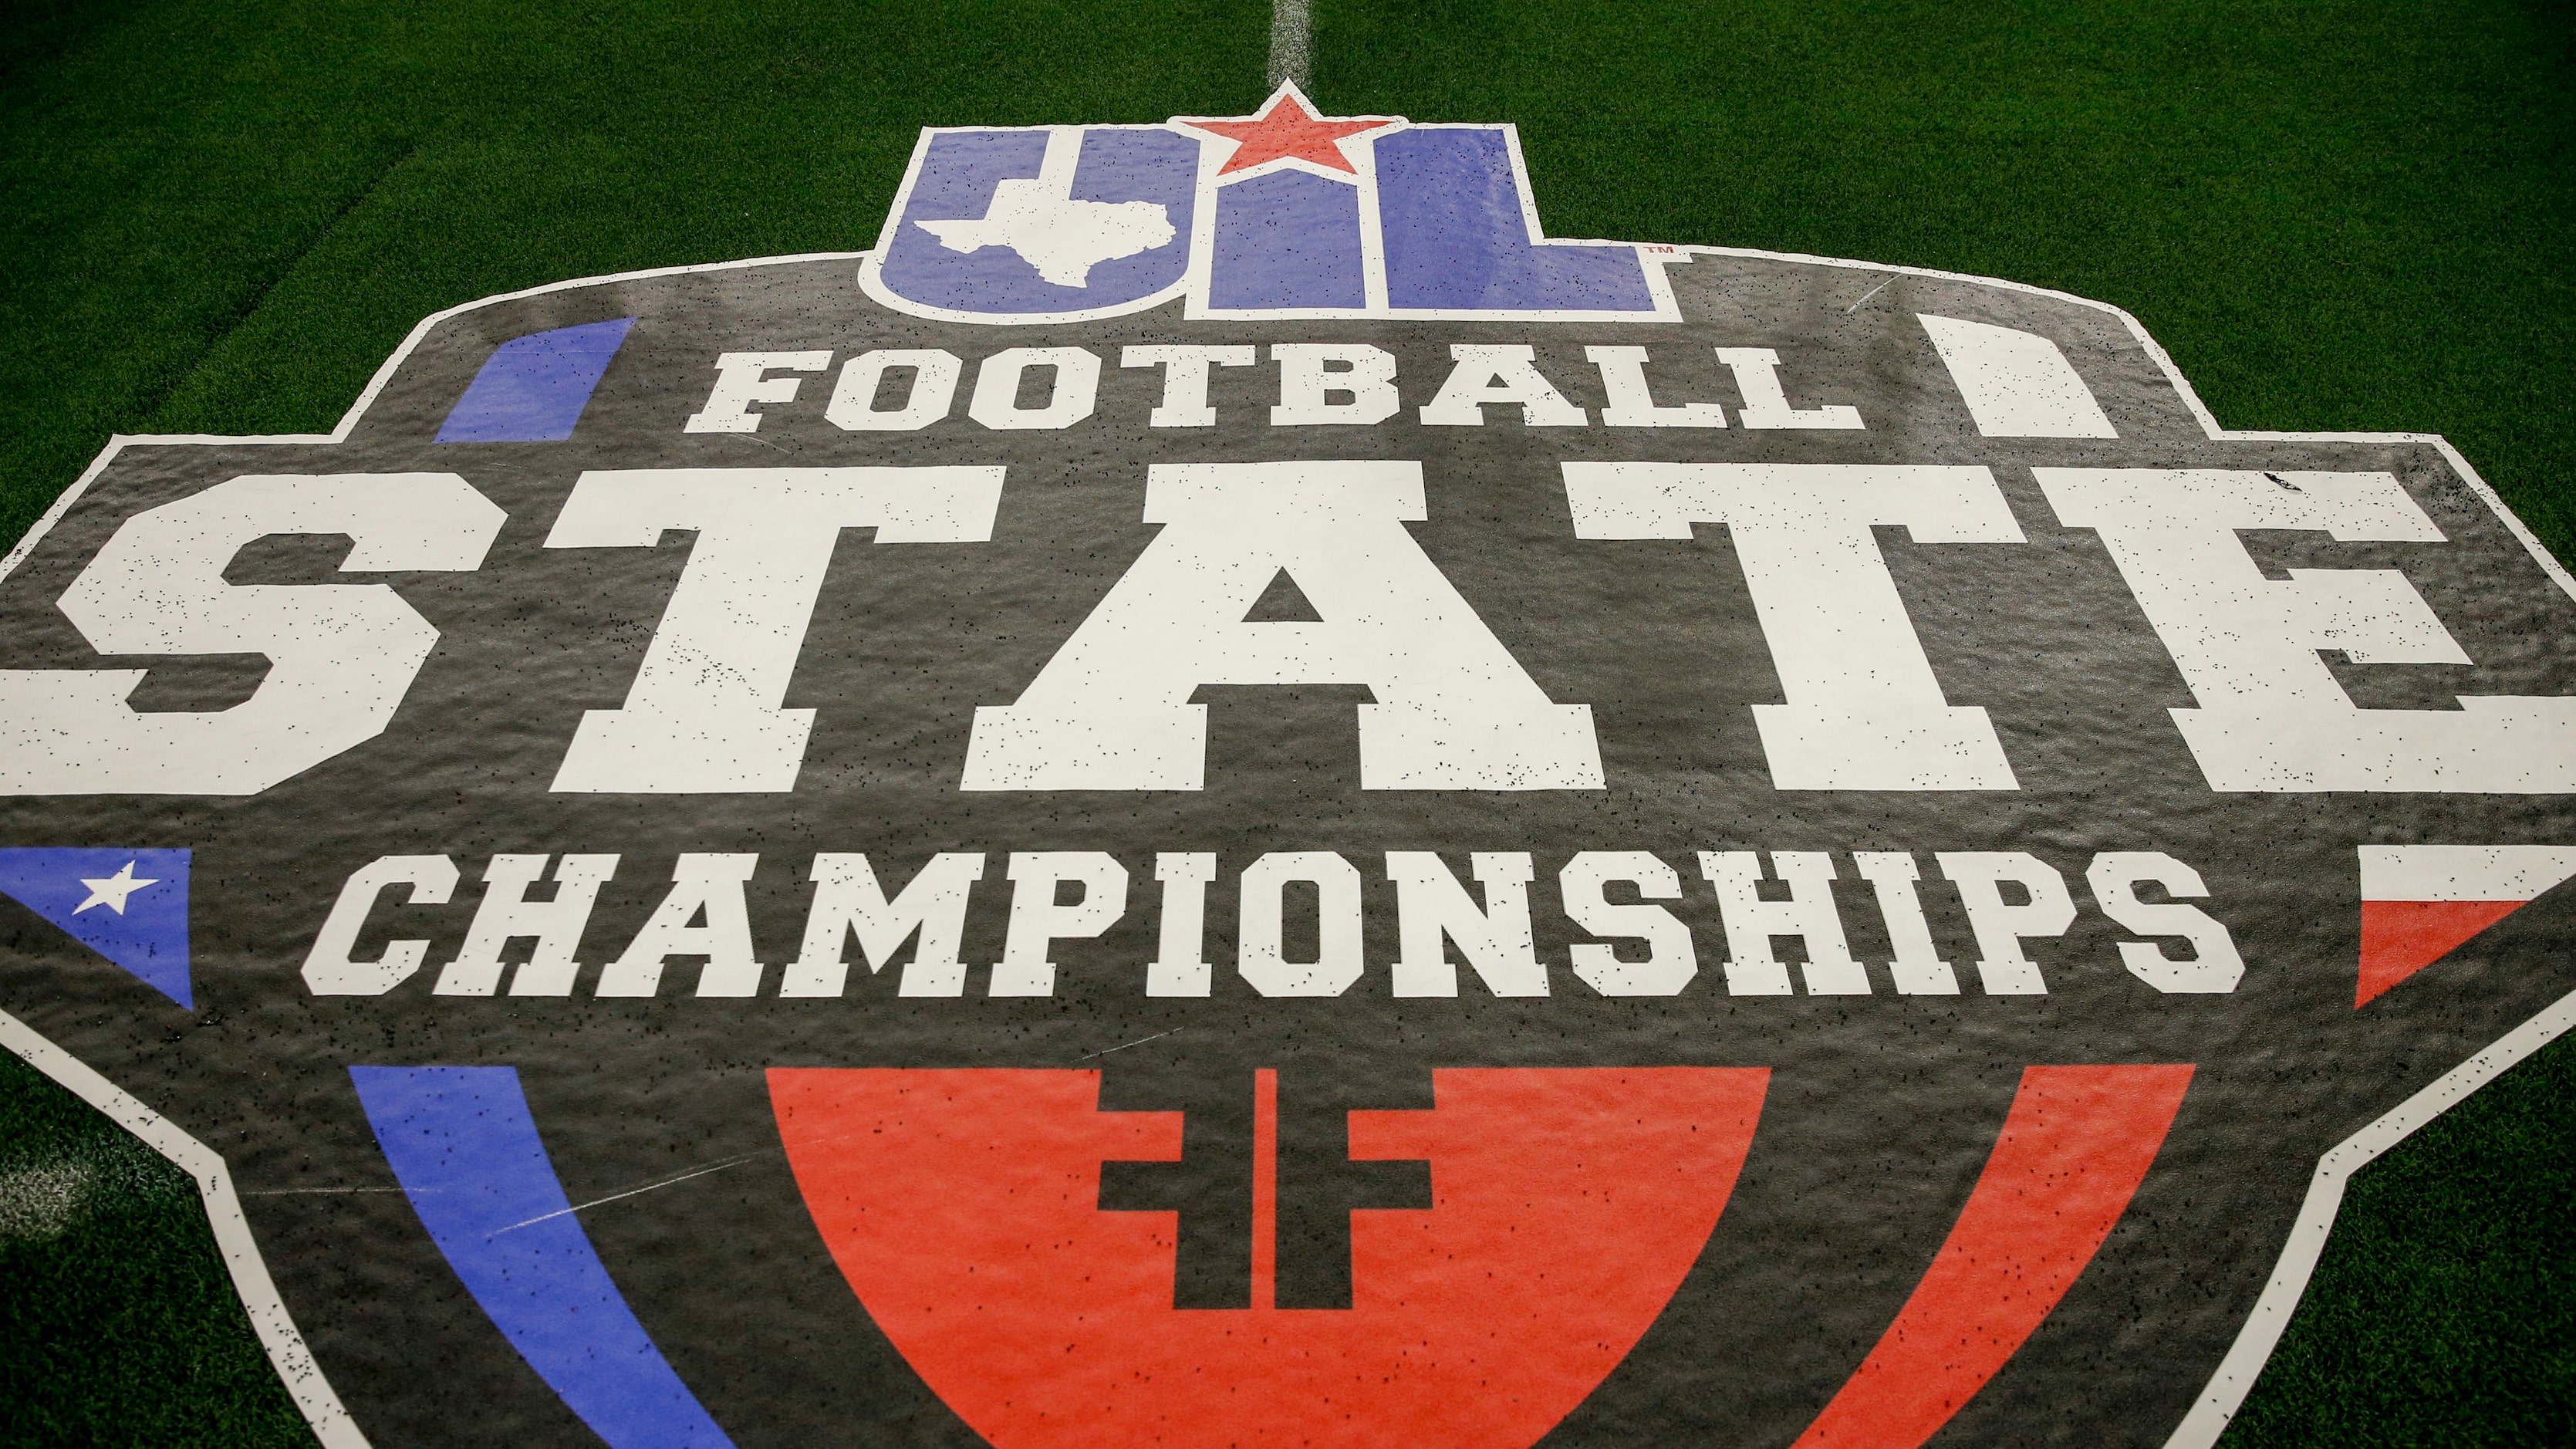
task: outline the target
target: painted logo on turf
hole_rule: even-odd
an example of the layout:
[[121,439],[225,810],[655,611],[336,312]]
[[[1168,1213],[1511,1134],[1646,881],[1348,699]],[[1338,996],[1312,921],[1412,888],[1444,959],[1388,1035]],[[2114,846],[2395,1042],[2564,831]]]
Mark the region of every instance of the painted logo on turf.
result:
[[1248,116],[925,132],[877,248],[540,287],[431,318],[329,439],[120,440],[0,579],[0,1037],[189,1162],[283,1377],[324,1439],[822,1443],[884,1429],[1000,1445],[1866,1443],[2215,1438],[2271,1345],[2350,1167],[2576,1018],[2576,608],[2569,581],[2439,439],[2226,434],[2125,314],[2010,283],[1740,251],[1546,239],[1509,128],[1325,115],[1290,87]]
[[941,128],[924,132],[877,249],[862,266],[862,286],[883,304],[928,318],[991,323],[1065,322],[1114,317],[1184,298],[1190,318],[1483,318],[1529,320],[1671,320],[1677,315],[1660,266],[1635,244],[1544,239],[1510,125],[1416,125],[1397,117],[1323,118],[1292,84],[1251,117],[1175,119],[1160,127]]

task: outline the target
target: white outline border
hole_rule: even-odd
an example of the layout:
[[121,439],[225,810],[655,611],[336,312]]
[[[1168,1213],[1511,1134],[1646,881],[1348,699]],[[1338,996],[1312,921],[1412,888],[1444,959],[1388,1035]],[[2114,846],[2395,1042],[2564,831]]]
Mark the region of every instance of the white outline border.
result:
[[2324,1154],[2274,1270],[2230,1348],[2190,1411],[2166,1442],[2166,1449],[2206,1449],[2216,1443],[2258,1378],[2291,1319],[2325,1247],[2351,1175],[2448,1110],[2495,1076],[2576,1026],[2576,993],[2570,993]]
[[[292,1318],[249,1229],[223,1157],[15,1016],[0,1009],[0,1044],[135,1135],[194,1179],[227,1269],[273,1369],[324,1449],[370,1449],[369,1442],[339,1399]],[[566,280],[471,301],[433,313],[418,323],[374,374],[330,434],[242,435],[116,435],[0,562],[0,581],[11,575],[127,445],[310,445],[343,443],[411,354],[435,326],[466,312],[504,302],[595,285],[754,267],[855,259],[863,253],[832,252],[677,266]]]
[[0,1043],[134,1134],[193,1178],[227,1270],[272,1366],[325,1449],[370,1449],[367,1441],[317,1365],[276,1288],[248,1226],[224,1158],[15,1017],[0,1010]]
[[[2223,1432],[2258,1379],[2316,1267],[2352,1173],[2576,1024],[2576,992],[2519,1025],[2323,1155],[2270,1278],[2227,1353],[2164,1449],[2206,1449]],[[333,1449],[366,1449],[363,1438],[302,1340],[250,1236],[218,1155],[6,1012],[0,1010],[0,1043],[114,1119],[197,1179],[230,1271],[275,1369],[323,1443]],[[1652,278],[1664,280],[1655,256],[1720,256],[1804,264],[1981,286],[2072,304],[2117,317],[2158,367],[2211,441],[2418,443],[2434,447],[2568,597],[2576,602],[2576,580],[2444,436],[2420,433],[2233,431],[2222,428],[2172,358],[2133,315],[2116,305],[2011,280],[1893,264],[1711,245],[1620,243],[1637,246]],[[823,261],[861,260],[863,279],[873,252],[820,252],[658,268],[572,279],[460,303],[422,319],[383,363],[331,433],[279,435],[114,435],[94,461],[0,561],[0,581],[7,578],[122,450],[129,445],[314,444],[342,443],[419,343],[441,322],[482,307],[570,289],[672,276]],[[1617,321],[1611,314],[1584,313],[1565,320]],[[1479,313],[1472,320],[1552,320]],[[1510,146],[1516,170],[1521,164],[1515,127]],[[1449,320],[1437,314],[1406,313],[1421,320]]]

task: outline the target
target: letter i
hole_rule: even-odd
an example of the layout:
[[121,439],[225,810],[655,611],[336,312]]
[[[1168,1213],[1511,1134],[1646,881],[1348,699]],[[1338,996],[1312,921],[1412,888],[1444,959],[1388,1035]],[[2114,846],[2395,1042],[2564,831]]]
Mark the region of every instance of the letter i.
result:
[[1857,873],[1872,884],[1895,956],[1889,966],[1898,994],[1957,995],[1960,989],[1953,968],[1939,957],[1920,904],[1915,884],[1921,876],[1910,852],[1854,852]]
[[1203,931],[1207,885],[1215,878],[1217,857],[1212,853],[1160,853],[1156,855],[1155,878],[1163,884],[1158,958],[1148,966],[1146,993],[1149,997],[1205,997],[1211,994],[1212,968],[1204,958]]

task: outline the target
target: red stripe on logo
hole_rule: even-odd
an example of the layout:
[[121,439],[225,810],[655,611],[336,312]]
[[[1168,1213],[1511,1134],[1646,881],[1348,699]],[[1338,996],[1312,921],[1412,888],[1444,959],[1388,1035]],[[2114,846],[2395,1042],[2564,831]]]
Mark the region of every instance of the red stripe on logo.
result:
[[2367,901],[2362,902],[2360,964],[2354,1005],[2356,1010],[2528,903],[2520,900],[2488,901]]
[[2195,1069],[2188,1065],[2028,1067],[1995,1146],[1959,1220],[1914,1292],[1865,1361],[1796,1444],[1908,1449],[1929,1439],[2000,1370],[2073,1285],[2127,1206],[2164,1140]]
[[1276,1308],[1276,1264],[1278,1101],[1278,1071],[1267,1067],[1255,1072],[1251,1265],[1252,1310],[1270,1311]]

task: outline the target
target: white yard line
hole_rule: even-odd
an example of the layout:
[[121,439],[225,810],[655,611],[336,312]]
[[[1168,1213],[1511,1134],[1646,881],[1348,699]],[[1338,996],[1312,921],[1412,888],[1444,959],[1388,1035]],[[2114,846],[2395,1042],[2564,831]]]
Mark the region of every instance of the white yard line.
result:
[[1309,88],[1311,74],[1310,21],[1311,0],[1274,0],[1267,81],[1274,89],[1284,82],[1294,82],[1302,92]]

